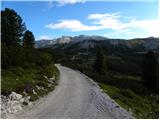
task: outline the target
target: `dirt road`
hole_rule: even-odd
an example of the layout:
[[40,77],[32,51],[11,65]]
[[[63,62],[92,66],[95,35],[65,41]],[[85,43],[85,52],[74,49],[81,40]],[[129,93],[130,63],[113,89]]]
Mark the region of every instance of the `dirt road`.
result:
[[120,107],[109,97],[104,93],[102,91],[96,83],[92,80],[83,74],[78,71],[73,70],[69,68],[61,66],[62,65],[56,65],[60,71],[60,77],[59,84],[54,91],[50,93],[45,97],[44,97],[39,100],[33,105],[30,106],[26,108],[22,111],[17,114],[14,118],[35,118],[39,119],[46,118],[66,118],[64,119],[71,118],[77,119],[90,118],[88,119],[97,118],[106,118],[104,119],[113,118],[133,118],[128,112]]

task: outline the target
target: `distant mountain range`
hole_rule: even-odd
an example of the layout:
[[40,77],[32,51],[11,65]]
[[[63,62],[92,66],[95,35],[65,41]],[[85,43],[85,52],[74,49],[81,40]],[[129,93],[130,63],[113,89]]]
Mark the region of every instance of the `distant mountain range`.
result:
[[36,41],[36,47],[49,47],[56,44],[64,44],[72,42],[80,42],[84,40],[106,40],[107,38],[100,36],[90,36],[84,35],[80,35],[78,36],[73,37],[69,36],[63,36],[60,38],[48,40],[49,39],[43,39]]
[[123,51],[128,50],[140,52],[148,50],[152,50],[157,51],[159,50],[159,38],[150,37],[146,38],[139,38],[127,40],[123,39],[112,39],[100,36],[94,36],[81,35],[73,37],[69,36],[63,36],[59,38],[50,40],[40,40],[36,41],[36,47],[39,48],[48,48],[66,50],[66,49],[69,50],[73,51],[78,50],[85,50],[85,49],[89,50],[94,49],[99,45],[105,48],[112,50],[119,50]]

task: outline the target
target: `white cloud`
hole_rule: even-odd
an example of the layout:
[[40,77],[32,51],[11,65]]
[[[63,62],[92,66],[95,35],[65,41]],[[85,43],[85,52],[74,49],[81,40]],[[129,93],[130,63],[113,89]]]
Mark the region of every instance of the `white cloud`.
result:
[[122,29],[123,25],[118,19],[120,17],[119,14],[120,13],[115,13],[111,14],[105,13],[107,14],[92,14],[88,15],[87,19],[91,20],[92,25],[88,26],[90,25],[85,25],[78,20],[60,20],[56,23],[55,24],[53,23],[49,24],[45,26],[46,28],[55,29],[67,29],[73,31],[85,31],[98,30],[110,28],[111,29]]
[[100,25],[102,29],[110,28],[111,29],[120,29],[124,28],[124,24],[122,22],[121,23],[119,18],[121,17],[120,14],[121,13],[116,13],[108,14],[110,13],[107,13],[103,14],[90,14],[87,18],[94,21],[92,22],[95,24],[96,24]]
[[160,21],[158,20],[131,20],[130,22],[126,23],[125,24],[125,28],[120,30],[114,30],[102,36],[110,37],[119,38],[124,38],[125,36],[130,37],[132,38],[133,36],[140,37],[150,37],[148,36],[160,37],[159,34],[160,36]]
[[115,13],[111,14],[105,13],[107,14],[92,14],[88,15],[87,19],[91,20],[92,25],[88,26],[90,25],[85,25],[78,20],[60,20],[56,23],[52,23],[45,26],[46,28],[55,29],[67,29],[73,31],[89,31],[93,30],[110,29],[122,29],[124,27],[123,23],[120,22],[119,19],[120,16],[119,13]]
[[46,35],[41,35],[43,36],[39,36],[39,39],[53,39],[51,37]]
[[[122,17],[120,13],[114,13],[110,14],[106,13],[107,14],[90,14],[87,18],[95,21],[93,23],[101,25],[101,28],[104,29],[109,28],[113,30],[118,30],[125,31],[122,29],[128,29],[126,30],[134,28],[140,29],[144,31],[149,32],[147,33],[154,36],[158,36],[160,34],[159,30],[160,32],[160,20],[153,19],[147,20],[149,19],[143,20],[139,20],[129,19],[129,22],[123,22],[119,19]],[[131,35],[131,32],[130,33]]]
[[67,4],[71,4],[80,3],[84,3],[86,1],[84,0],[56,0],[56,3],[57,1],[60,6],[63,6]]
[[112,18],[119,18],[120,16],[120,12],[116,13],[109,13],[101,14],[97,13],[93,14],[89,14],[87,18],[90,19],[102,19],[107,17]]
[[43,12],[44,10],[44,12],[49,9],[53,8],[55,6],[63,6],[69,4],[83,3],[87,0],[49,0],[48,2],[47,0],[46,9],[42,9]]
[[86,31],[95,30],[99,29],[98,26],[88,26],[81,23],[80,21],[76,20],[59,20],[58,23],[52,24],[54,23],[49,24],[45,26],[46,28],[55,29],[67,29],[71,31]]

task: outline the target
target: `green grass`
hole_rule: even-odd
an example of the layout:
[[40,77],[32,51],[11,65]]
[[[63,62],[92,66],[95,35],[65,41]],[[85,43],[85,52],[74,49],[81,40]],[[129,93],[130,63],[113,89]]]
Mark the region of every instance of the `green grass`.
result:
[[99,84],[100,86],[104,91],[105,92],[121,106],[127,110],[131,109],[134,116],[134,117],[143,119],[150,118],[158,119],[159,117],[158,96],[155,97],[151,96],[139,95],[135,94],[132,90],[128,89],[124,89],[118,88],[114,86],[104,84],[100,83]]
[[[25,90],[27,90],[27,93],[30,97],[31,95],[31,100],[34,101],[40,97],[45,95],[49,92],[53,90],[57,84],[57,80],[59,79],[59,72],[57,68],[53,65],[49,65],[42,69],[43,68],[36,69],[38,68],[25,68],[25,69],[20,67],[18,68],[11,68],[6,70],[2,69],[2,75],[1,86],[2,94],[9,93],[13,91],[14,91],[20,94],[24,95],[23,92]],[[48,87],[49,82],[42,76],[46,75],[48,77],[54,77],[55,79],[55,84],[51,84],[53,85],[50,87]],[[39,90],[35,87],[38,86],[46,88],[44,89],[46,90],[41,89]],[[33,94],[33,90],[35,90],[38,95]]]

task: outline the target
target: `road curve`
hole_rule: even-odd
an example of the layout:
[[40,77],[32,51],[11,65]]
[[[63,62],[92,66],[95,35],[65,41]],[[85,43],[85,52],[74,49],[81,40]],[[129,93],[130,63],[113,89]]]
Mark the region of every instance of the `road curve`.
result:
[[47,119],[52,118],[57,118],[57,119],[61,118],[68,119],[66,118],[75,119],[81,119],[85,118],[92,119],[103,118],[107,119],[112,118],[133,118],[132,115],[125,110],[120,107],[108,96],[104,93],[102,91],[96,83],[92,80],[83,74],[78,71],[73,70],[69,68],[61,66],[62,65],[56,65],[58,68],[60,72],[60,77],[59,84],[54,91],[49,93],[46,97],[44,97],[37,101],[36,102],[35,104],[25,108],[25,109],[18,113],[14,118],[30,118],[35,119],[33,118],[41,119],[45,118]]

